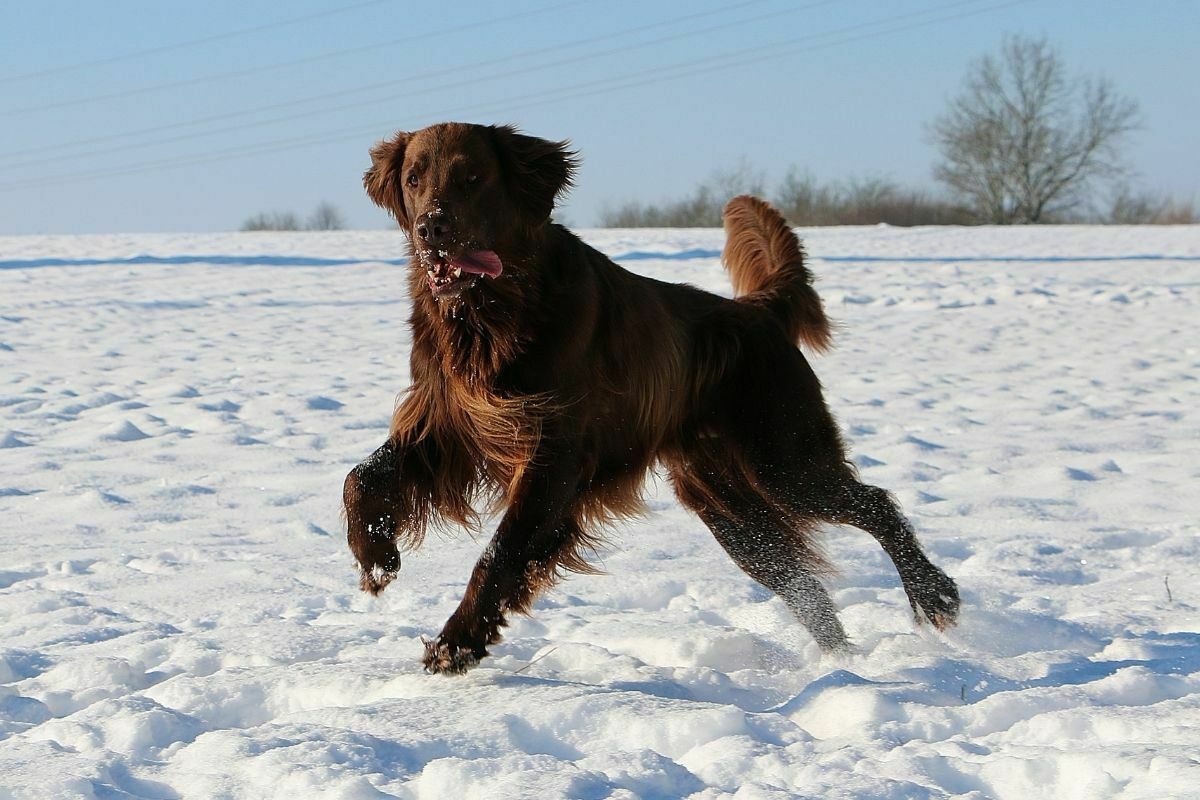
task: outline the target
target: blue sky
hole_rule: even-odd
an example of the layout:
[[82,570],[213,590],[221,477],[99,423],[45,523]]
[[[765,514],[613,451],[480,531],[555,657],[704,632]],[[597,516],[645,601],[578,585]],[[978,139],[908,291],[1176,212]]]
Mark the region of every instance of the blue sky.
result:
[[394,131],[445,119],[515,123],[531,134],[572,140],[584,159],[579,182],[560,215],[575,226],[593,225],[605,204],[677,197],[714,172],[746,160],[773,181],[794,165],[823,179],[880,176],[931,189],[934,153],[925,128],[959,87],[968,64],[1010,32],[1049,37],[1074,73],[1107,77],[1141,105],[1143,126],[1128,142],[1136,187],[1200,200],[1200,58],[1193,42],[1200,29],[1200,4],[1191,0],[1099,1],[869,0],[700,2],[514,0],[508,3],[335,0],[167,2],[6,1],[0,27],[0,234],[233,230],[256,211],[308,212],[324,199],[336,204],[354,228],[387,228],[390,220],[362,194],[360,178],[371,142]]

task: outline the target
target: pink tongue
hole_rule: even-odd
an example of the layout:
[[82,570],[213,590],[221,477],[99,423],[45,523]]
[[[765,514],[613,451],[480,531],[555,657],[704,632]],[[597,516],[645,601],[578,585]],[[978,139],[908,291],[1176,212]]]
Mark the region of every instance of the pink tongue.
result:
[[451,262],[453,266],[458,268],[467,273],[482,274],[492,278],[498,277],[503,272],[503,264],[495,252],[488,250],[480,250],[462,254]]

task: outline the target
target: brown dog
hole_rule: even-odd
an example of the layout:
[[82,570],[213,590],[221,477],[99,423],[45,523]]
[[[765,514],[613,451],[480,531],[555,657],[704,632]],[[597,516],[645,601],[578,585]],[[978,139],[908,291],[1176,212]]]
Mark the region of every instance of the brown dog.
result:
[[525,136],[511,128],[449,123],[395,136],[374,146],[363,184],[371,198],[394,215],[411,243],[411,386],[396,409],[387,442],[348,475],[343,489],[349,544],[360,566],[362,589],[378,595],[401,567],[396,544],[417,547],[430,524],[479,525],[475,502],[489,499],[506,513],[471,577],[461,604],[425,651],[428,672],[460,673],[475,665],[500,638],[507,613],[528,612],[536,596],[566,571],[590,572],[582,552],[598,545],[596,526],[638,510],[644,477],[657,462],[665,465],[679,500],[697,513],[741,569],[782,597],[824,650],[846,647],[846,636],[817,574],[824,564],[810,541],[814,527],[824,522],[854,525],[872,534],[893,560],[918,621],[923,616],[940,629],[954,622],[960,604],[955,583],[925,557],[909,525],[885,490],[859,483],[815,375],[795,344],[821,350],[830,343],[830,329],[795,236],[774,208],[750,196],[734,198],[725,209],[725,264],[732,276],[737,300],[631,274],[549,219],[557,196],[570,185],[576,161],[566,144]]

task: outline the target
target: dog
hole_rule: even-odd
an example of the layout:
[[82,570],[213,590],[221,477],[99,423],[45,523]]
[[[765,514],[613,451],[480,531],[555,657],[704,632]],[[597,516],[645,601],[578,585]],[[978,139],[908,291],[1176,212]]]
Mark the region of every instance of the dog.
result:
[[585,555],[601,545],[605,524],[638,512],[647,471],[662,464],[680,502],[695,512],[741,569],[781,598],[825,652],[845,649],[848,640],[819,574],[828,567],[814,544],[814,529],[824,522],[854,526],[871,534],[893,560],[916,618],[943,629],[956,621],[960,602],[956,584],[927,558],[895,501],[884,489],[860,483],[815,375],[797,344],[819,353],[831,344],[831,330],[798,239],[777,211],[751,195],[736,197],[724,209],[725,261],[736,299],[629,273],[550,218],[556,201],[572,184],[578,161],[568,144],[527,136],[512,127],[443,123],[381,141],[373,147],[363,184],[371,200],[392,214],[408,238],[412,384],[397,403],[386,442],[347,475],[343,494],[348,543],[359,565],[361,588],[377,596],[396,576],[401,566],[399,547],[417,548],[430,526],[480,527],[479,505],[505,513],[475,567],[461,602],[435,639],[425,641],[424,666],[429,673],[462,674],[487,656],[511,613],[529,613],[536,597],[566,573],[595,573]]

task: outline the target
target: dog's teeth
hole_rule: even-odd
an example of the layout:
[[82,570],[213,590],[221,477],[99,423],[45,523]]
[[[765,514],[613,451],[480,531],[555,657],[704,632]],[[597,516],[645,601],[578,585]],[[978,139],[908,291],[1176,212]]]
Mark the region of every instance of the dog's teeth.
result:
[[460,278],[462,274],[461,268],[455,267],[451,274],[454,279]]

